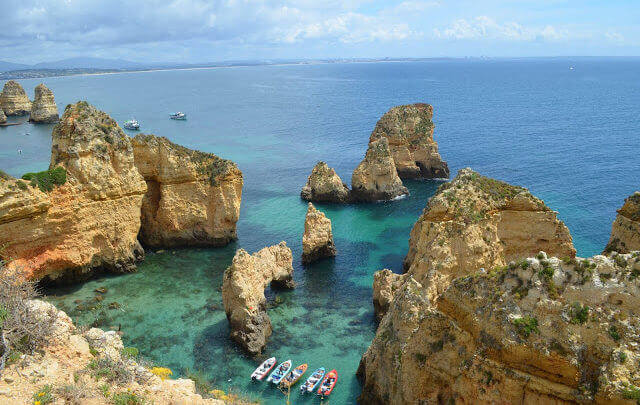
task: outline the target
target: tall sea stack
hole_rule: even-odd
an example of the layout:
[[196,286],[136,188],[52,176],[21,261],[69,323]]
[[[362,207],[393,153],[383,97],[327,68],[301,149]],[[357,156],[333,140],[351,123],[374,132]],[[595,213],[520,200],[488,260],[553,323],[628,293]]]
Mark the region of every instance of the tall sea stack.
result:
[[30,121],[37,123],[54,123],[59,121],[59,116],[57,106],[55,102],[53,92],[42,83],[35,87],[35,97],[31,106]]
[[18,82],[11,80],[6,82],[0,95],[0,107],[6,116],[20,116],[29,114],[31,110],[31,103],[26,93],[22,87]]

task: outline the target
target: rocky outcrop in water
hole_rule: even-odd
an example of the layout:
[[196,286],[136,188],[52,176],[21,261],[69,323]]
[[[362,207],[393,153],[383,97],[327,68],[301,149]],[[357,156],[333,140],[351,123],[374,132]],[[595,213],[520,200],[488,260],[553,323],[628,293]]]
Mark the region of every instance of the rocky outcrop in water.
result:
[[404,278],[402,275],[393,273],[390,269],[384,269],[375,273],[374,272],[373,293],[373,298],[374,312],[379,322],[388,310],[397,289],[402,285]]
[[363,358],[358,372],[364,383],[360,401],[367,404],[424,403],[507,403],[511,404],[560,403],[632,404],[640,391],[640,374],[637,369],[640,322],[638,299],[640,281],[636,276],[640,263],[632,254],[610,257],[598,256],[584,260],[560,259],[541,253],[534,257],[490,270],[480,269],[457,278],[433,301],[422,284],[410,276],[398,290],[387,314],[380,324],[375,339]]
[[142,222],[140,232],[140,240],[144,245],[153,247],[194,246],[222,246],[237,238],[236,231],[236,223],[239,217],[243,182],[242,173],[233,162],[220,158],[215,155],[185,148],[170,142],[167,138],[139,134],[132,140],[135,164],[147,183],[147,190],[142,205]]
[[621,253],[627,253],[631,251],[640,250],[640,192],[636,192],[626,199],[615,220],[613,224],[610,239],[604,251],[609,252],[615,251]]
[[378,121],[374,130],[370,137],[370,143],[378,140],[383,137],[387,138],[397,171],[400,178],[449,178],[448,164],[442,160],[438,151],[438,146],[433,137],[435,126],[432,120],[433,114],[433,108],[430,104],[416,103],[416,104],[396,106],[392,108]]
[[0,107],[6,116],[17,116],[30,114],[31,109],[31,104],[26,93],[22,87],[17,81],[9,80],[4,85],[2,92],[0,95]]
[[10,262],[8,266],[23,270],[29,278],[59,280],[87,277],[96,271],[126,272],[135,270],[137,261],[143,257],[143,251],[137,239],[140,223],[140,207],[147,188],[144,180],[134,165],[134,155],[130,139],[108,115],[83,102],[67,106],[61,121],[53,130],[52,152],[50,170],[29,176],[29,180],[7,179],[0,181],[0,245],[4,246],[3,257]]
[[7,122],[7,118],[2,109],[0,107],[0,124],[6,123]]
[[352,174],[352,184],[351,199],[354,201],[364,202],[383,201],[391,200],[398,197],[409,194],[407,188],[403,186],[402,182],[398,176],[387,138],[383,137],[370,143],[364,159],[357,167]]
[[315,165],[308,179],[306,184],[302,189],[301,194],[301,198],[308,201],[319,202],[326,202],[345,203],[349,201],[350,197],[350,192],[348,187],[340,178],[337,174],[334,169],[330,168],[326,163],[321,161]]
[[292,253],[284,241],[279,244],[264,248],[252,255],[241,248],[237,251],[230,266],[226,270],[223,278],[222,293],[223,303],[231,331],[231,338],[251,354],[257,354],[261,352],[272,332],[272,327],[267,311],[267,303],[264,291],[269,284],[287,288],[294,288],[293,278]]
[[305,220],[305,228],[303,236],[303,250],[302,259],[303,263],[310,263],[319,259],[328,257],[332,257],[336,255],[336,248],[334,244],[330,219],[326,217],[324,213],[316,209],[310,201]]
[[42,83],[35,87],[35,97],[33,102],[31,105],[31,111],[29,120],[32,122],[41,123],[53,123],[58,122],[59,116],[57,106],[55,102],[53,92]]

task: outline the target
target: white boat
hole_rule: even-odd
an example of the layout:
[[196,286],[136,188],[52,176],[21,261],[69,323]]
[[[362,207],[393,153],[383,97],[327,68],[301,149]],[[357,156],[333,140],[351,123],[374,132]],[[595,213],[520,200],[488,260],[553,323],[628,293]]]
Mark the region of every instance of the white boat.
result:
[[262,380],[276,364],[276,359],[275,357],[271,357],[263,362],[252,374],[251,377],[252,380]]
[[313,373],[300,388],[301,395],[302,394],[313,392],[318,385],[322,380],[325,374],[325,367],[317,368]]
[[174,120],[186,120],[186,114],[185,114],[181,112],[177,112],[173,114],[170,114],[170,118]]
[[269,382],[271,382],[277,385],[290,371],[292,366],[292,360],[287,360],[279,365],[269,376],[267,380]]
[[124,126],[125,129],[132,130],[139,130],[140,126],[137,120],[133,119],[125,122],[123,126]]

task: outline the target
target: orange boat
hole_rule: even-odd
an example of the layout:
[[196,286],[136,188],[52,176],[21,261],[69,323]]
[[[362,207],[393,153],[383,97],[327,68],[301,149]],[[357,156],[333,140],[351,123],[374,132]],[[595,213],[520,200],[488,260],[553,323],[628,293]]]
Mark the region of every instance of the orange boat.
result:
[[294,385],[302,376],[306,371],[308,367],[308,365],[306,364],[302,364],[297,367],[289,374],[282,380],[281,384],[285,387],[290,387]]
[[337,383],[338,375],[337,371],[334,369],[328,373],[325,377],[319,389],[318,390],[317,394],[323,398],[329,396]]

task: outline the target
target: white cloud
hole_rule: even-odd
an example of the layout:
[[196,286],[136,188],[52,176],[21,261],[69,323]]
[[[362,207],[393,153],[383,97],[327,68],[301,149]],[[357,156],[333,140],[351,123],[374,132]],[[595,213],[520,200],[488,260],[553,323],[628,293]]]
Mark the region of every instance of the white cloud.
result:
[[509,22],[499,23],[487,16],[478,16],[471,20],[463,19],[459,19],[453,22],[449,27],[442,29],[434,28],[433,33],[436,38],[445,39],[471,40],[488,39],[498,40],[517,41],[548,40],[560,40],[569,38],[569,33],[566,29],[562,29],[549,25],[541,28],[531,27],[526,27],[516,22]]
[[625,39],[623,35],[617,32],[610,31],[606,33],[605,32],[605,37],[609,40],[613,42],[617,42],[620,43],[624,42]]

